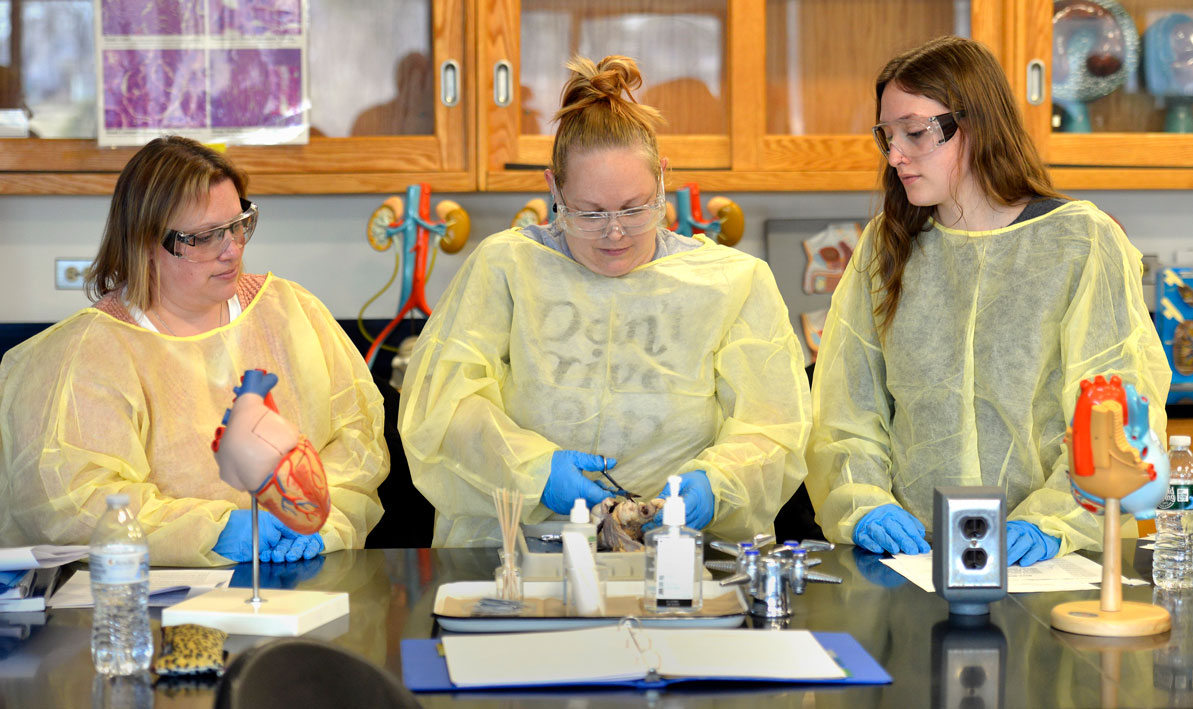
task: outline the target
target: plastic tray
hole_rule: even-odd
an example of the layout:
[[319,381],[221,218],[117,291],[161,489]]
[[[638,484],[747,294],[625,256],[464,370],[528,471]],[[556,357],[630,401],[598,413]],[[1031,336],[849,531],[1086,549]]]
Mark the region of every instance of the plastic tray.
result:
[[[491,581],[476,581],[447,583],[438,588],[432,614],[444,630],[459,632],[508,632],[538,630],[555,630],[614,624],[626,615],[634,615],[646,627],[690,627],[735,628],[743,623],[749,608],[739,586],[722,587],[715,581],[703,581],[704,607],[699,614],[689,615],[671,614],[665,615],[649,613],[641,608],[643,581],[608,581],[605,595],[611,614],[604,616],[527,615],[507,617],[469,616],[458,610],[449,610],[449,606],[459,606],[496,593],[495,583]],[[562,583],[549,581],[526,581],[524,585],[524,598],[540,601],[544,613],[562,613]]]

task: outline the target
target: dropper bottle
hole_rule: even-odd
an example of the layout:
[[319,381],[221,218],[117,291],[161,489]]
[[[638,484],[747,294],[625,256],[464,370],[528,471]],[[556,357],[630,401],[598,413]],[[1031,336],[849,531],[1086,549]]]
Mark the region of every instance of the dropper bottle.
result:
[[644,606],[647,611],[668,614],[696,613],[702,606],[703,536],[701,532],[684,526],[686,521],[686,505],[679,493],[680,476],[669,476],[668,481],[669,496],[665,500],[663,508],[663,525],[645,534],[645,571]]
[[584,538],[586,543],[589,547],[594,559],[596,559],[597,547],[596,525],[591,520],[591,515],[584,498],[576,498],[568,520],[564,525],[562,531],[580,533]]

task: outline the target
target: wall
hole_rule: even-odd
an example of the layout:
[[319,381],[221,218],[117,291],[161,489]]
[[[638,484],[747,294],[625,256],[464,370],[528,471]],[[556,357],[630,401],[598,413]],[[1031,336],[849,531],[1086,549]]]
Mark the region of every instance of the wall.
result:
[[[378,254],[369,247],[365,237],[366,220],[386,195],[310,196],[266,196],[255,198],[261,210],[261,221],[245,258],[249,271],[267,271],[301,282],[323,300],[338,319],[354,318],[365,301],[384,285],[394,266],[393,250]],[[81,291],[54,290],[54,258],[93,258],[110,202],[106,197],[0,196],[0,280],[5,297],[0,298],[0,322],[44,322],[57,320],[88,304]],[[1186,193],[1175,191],[1100,191],[1071,195],[1092,200],[1118,219],[1141,252],[1157,254],[1163,263],[1170,263],[1181,249],[1183,261],[1193,264],[1193,240],[1189,240],[1193,219],[1193,202]],[[853,218],[873,213],[874,197],[868,193],[741,193],[733,195],[747,214],[746,234],[738,248],[755,255],[765,256],[764,223],[769,218]],[[439,254],[426,292],[432,307],[479,237],[501,230],[527,199],[536,194],[433,194],[433,203],[443,196],[455,199],[471,212],[473,230],[468,247],[457,255]],[[397,284],[367,310],[366,317],[387,318],[397,312]]]

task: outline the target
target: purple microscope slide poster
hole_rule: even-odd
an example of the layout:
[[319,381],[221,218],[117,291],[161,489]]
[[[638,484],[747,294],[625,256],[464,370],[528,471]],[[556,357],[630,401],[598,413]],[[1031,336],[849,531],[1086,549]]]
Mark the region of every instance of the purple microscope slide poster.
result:
[[99,78],[101,88],[99,145],[138,145],[165,132],[179,133],[210,142],[253,143],[306,142],[309,130],[306,82],[306,0],[100,0]]
[[200,51],[176,49],[135,50],[107,50],[103,52],[104,127],[108,129],[203,128],[208,124],[206,113],[207,79],[204,53]]
[[101,7],[103,36],[161,36],[198,35],[204,33],[204,16],[206,0],[103,0]]

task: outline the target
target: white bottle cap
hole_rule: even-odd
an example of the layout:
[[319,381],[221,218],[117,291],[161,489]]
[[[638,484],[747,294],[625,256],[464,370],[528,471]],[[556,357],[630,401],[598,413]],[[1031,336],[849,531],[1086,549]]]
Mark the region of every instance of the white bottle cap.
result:
[[1191,442],[1191,437],[1187,435],[1171,435],[1169,438],[1169,447],[1189,447]]
[[572,509],[570,513],[570,523],[586,524],[590,522],[590,518],[589,511],[586,505],[584,498],[576,498]]
[[663,510],[663,524],[667,526],[683,526],[686,521],[686,506],[684,500],[679,494],[679,488],[682,481],[680,477],[672,475],[668,479],[668,485],[670,496],[666,498]]
[[118,508],[127,506],[129,503],[129,497],[127,493],[114,493],[116,494],[111,494],[106,497],[106,502],[109,508]]

